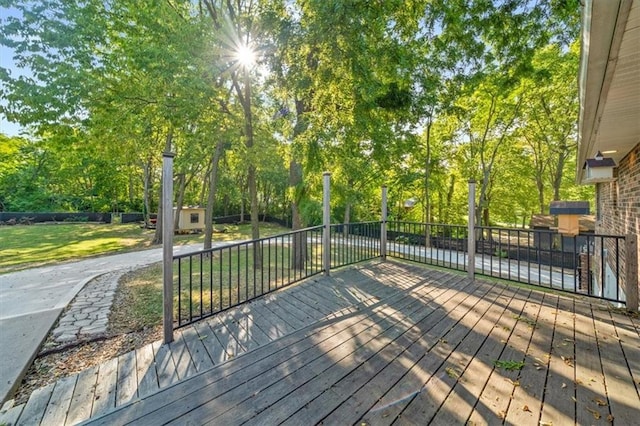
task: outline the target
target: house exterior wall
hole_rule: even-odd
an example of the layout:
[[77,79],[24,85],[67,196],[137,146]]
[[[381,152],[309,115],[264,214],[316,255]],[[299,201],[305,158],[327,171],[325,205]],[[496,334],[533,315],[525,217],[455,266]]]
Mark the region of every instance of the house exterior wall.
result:
[[[640,142],[620,161],[617,170],[617,180],[610,182],[596,184],[596,201],[597,207],[596,234],[619,235],[629,235],[639,243],[640,225]],[[607,262],[611,268],[615,270],[615,262],[611,258],[615,251],[613,243],[607,240],[605,244],[608,255]],[[627,254],[623,243],[619,248],[620,271],[625,271]],[[620,282],[622,287],[627,286],[622,275]],[[636,256],[640,262],[640,250],[637,250]],[[601,271],[594,271],[598,277]],[[640,288],[640,281],[634,284]]]

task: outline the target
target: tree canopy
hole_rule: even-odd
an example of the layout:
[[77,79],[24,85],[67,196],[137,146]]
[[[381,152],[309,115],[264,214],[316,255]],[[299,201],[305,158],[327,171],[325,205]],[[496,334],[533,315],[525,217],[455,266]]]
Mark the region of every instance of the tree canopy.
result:
[[[0,20],[0,44],[12,48],[16,69],[0,69],[0,93],[5,100],[0,113],[30,130],[25,137],[0,136],[0,208],[5,210],[158,211],[162,151],[175,151],[175,204],[208,206],[208,217],[241,212],[255,222],[264,214],[292,218],[294,228],[319,223],[322,171],[333,173],[332,219],[346,222],[378,218],[381,185],[389,186],[390,213],[397,218],[451,223],[464,221],[468,178],[478,181],[479,219],[488,224],[526,225],[532,213],[546,213],[550,200],[592,197],[588,189],[574,186],[577,108],[578,27],[580,8],[578,0],[537,2],[525,0],[461,1],[394,0],[382,1],[338,0],[170,0],[142,3],[132,0],[1,0],[0,6],[15,10],[17,15]],[[417,201],[412,209],[402,207],[408,198]],[[239,56],[241,50],[254,56],[250,62]]]

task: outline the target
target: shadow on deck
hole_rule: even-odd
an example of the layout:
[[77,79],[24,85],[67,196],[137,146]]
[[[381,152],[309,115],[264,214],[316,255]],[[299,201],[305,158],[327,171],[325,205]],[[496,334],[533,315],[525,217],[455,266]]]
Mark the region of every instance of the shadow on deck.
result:
[[151,345],[36,391],[25,405],[5,412],[0,422],[24,424],[74,424],[88,419],[91,424],[288,424],[446,424],[506,423],[524,425],[610,422],[634,424],[640,414],[640,320],[611,310],[599,301],[479,279],[473,284],[463,275],[396,262],[377,261],[336,271],[331,278],[317,278],[267,296],[180,331],[171,345]]

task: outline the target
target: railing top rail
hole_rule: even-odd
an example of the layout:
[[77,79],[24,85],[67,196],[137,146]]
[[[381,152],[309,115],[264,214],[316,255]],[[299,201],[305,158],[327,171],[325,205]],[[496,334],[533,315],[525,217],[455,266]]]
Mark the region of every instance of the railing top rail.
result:
[[363,222],[359,222],[341,223],[336,223],[329,225],[332,227],[343,226],[360,225],[375,224],[379,224],[382,222],[380,221],[367,221]]
[[323,225],[319,225],[317,226],[309,227],[297,230],[279,234],[260,238],[255,240],[249,239],[234,243],[232,243],[204,250],[200,250],[172,256],[174,260],[185,258],[195,255],[206,254],[234,248],[245,245],[286,237],[290,235],[319,230],[323,229]]
[[438,226],[459,227],[465,227],[468,225],[464,224],[456,224],[434,223],[427,222],[405,221],[393,220],[389,220],[386,222],[391,223],[408,224],[419,225]]
[[[547,229],[523,228],[496,227],[492,226],[482,226],[476,225],[474,229],[489,230],[512,231],[529,232],[544,233],[556,235],[560,235],[557,230]],[[624,239],[627,238],[623,235],[604,234],[588,233],[579,233],[576,237],[596,237],[617,238]]]

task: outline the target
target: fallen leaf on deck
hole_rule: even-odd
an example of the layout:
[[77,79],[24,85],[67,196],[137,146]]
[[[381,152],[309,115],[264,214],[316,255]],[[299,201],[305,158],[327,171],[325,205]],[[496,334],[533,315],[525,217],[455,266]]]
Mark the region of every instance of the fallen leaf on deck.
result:
[[567,387],[567,384],[566,383],[562,383],[562,387],[563,389]]
[[598,406],[607,406],[608,404],[604,401],[602,399],[596,398],[594,400]]
[[539,426],[553,426],[553,422],[549,421],[540,421],[539,424]]
[[527,412],[531,412],[531,411],[527,405],[524,405],[522,408],[523,411]]
[[600,419],[601,417],[600,413],[596,410],[585,407],[587,411],[589,411],[593,416],[596,420]]
[[607,421],[611,423],[612,421],[613,423],[614,417],[614,416],[610,414],[607,417]]

